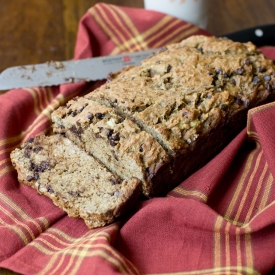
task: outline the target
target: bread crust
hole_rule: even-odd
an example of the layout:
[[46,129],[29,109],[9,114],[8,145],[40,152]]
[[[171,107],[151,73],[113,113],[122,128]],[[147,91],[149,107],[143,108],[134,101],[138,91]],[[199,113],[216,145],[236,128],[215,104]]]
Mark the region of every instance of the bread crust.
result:
[[[165,194],[191,174],[205,164],[219,152],[246,126],[247,110],[274,99],[275,79],[275,71],[273,61],[266,59],[252,43],[238,43],[225,38],[220,38],[201,36],[193,36],[180,43],[169,45],[160,52],[144,61],[141,66],[131,67],[116,73],[110,77],[108,82],[78,101],[86,101],[88,111],[92,113],[95,105],[108,108],[122,120],[132,122],[130,127],[137,127],[155,139],[168,155],[163,162],[159,157],[154,158],[155,165],[154,169],[147,168],[150,188],[146,185],[143,193],[147,196],[157,196]],[[54,123],[53,128],[56,133],[61,132],[69,136],[70,134],[66,124],[73,119],[63,110],[63,114],[58,110],[53,113],[52,118]],[[129,136],[133,143],[134,151],[139,154],[134,137]],[[66,107],[71,109],[73,105],[71,101]],[[122,149],[124,140],[119,145]],[[151,148],[152,153],[157,145]],[[114,167],[114,172],[118,168]]]

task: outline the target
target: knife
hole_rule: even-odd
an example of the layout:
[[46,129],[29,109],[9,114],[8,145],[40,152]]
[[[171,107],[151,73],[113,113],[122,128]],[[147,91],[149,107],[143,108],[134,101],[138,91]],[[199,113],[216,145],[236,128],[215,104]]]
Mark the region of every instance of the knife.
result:
[[[159,51],[161,49],[152,49],[146,51],[123,54],[112,56],[99,57],[67,61],[52,61],[41,64],[20,66],[12,67],[5,70],[0,74],[0,90],[7,90],[17,88],[21,88],[45,86],[52,86],[62,84],[80,82],[85,82],[106,79],[109,73],[118,71],[124,67],[134,65],[139,65],[143,59]],[[270,45],[275,45],[275,35],[274,37],[275,24],[271,24],[269,25],[259,26],[224,35],[221,37],[226,37],[235,41],[244,42],[250,41],[257,46]]]
[[121,54],[119,55],[99,57],[76,60],[64,61],[52,61],[40,64],[19,66],[11,67],[4,70],[0,75],[0,90],[6,90],[20,88],[47,86],[52,86],[62,84],[78,82],[85,82],[106,79],[109,73],[118,71],[119,70],[126,66],[139,65],[142,60],[156,53],[160,49],[151,49],[145,51]]

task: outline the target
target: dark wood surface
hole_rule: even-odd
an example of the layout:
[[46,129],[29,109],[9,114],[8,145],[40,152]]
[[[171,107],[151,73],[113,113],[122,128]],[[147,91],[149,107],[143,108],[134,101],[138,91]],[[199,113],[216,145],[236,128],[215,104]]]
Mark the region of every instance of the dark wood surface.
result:
[[[0,47],[0,72],[4,69],[10,66],[44,62],[51,60],[65,60],[73,57],[77,28],[79,20],[86,11],[98,1],[92,0],[17,0],[0,0],[0,28],[1,32]],[[225,34],[243,28],[269,23],[275,22],[275,0],[208,0],[211,4],[209,10],[209,21],[207,30],[216,35]],[[143,8],[143,0],[114,0],[104,1],[102,2],[133,7]]]
[[[0,47],[0,72],[4,69],[11,66],[45,62],[51,60],[65,60],[73,57],[76,36],[79,19],[87,10],[99,1],[90,0],[5,0],[0,0],[0,28],[1,32]],[[271,23],[275,23],[275,0],[206,0],[210,2],[209,13],[209,20],[207,30],[216,35],[221,35],[245,28]],[[133,7],[143,8],[143,0],[114,0],[104,1],[103,2],[118,5]],[[0,268],[0,274],[14,274],[14,273]]]

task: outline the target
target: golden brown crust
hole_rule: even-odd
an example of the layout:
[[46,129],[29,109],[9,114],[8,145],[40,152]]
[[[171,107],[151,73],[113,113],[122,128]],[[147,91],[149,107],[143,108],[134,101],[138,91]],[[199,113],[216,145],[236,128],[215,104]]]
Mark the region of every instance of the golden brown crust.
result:
[[193,36],[177,44],[168,45],[165,50],[144,61],[141,66],[134,67],[117,75],[113,80],[95,91],[85,96],[88,99],[93,100],[114,108],[121,116],[127,116],[134,120],[139,126],[152,134],[169,153],[175,155],[183,153],[189,147],[195,146],[197,138],[210,130],[218,124],[229,118],[235,113],[255,106],[270,96],[274,87],[275,78],[273,61],[266,59],[253,44],[234,42],[228,39],[202,36]]
[[[111,108],[123,118],[128,118],[137,124],[140,128],[149,133],[157,140],[171,157],[171,167],[167,168],[163,175],[170,173],[172,178],[165,178],[170,181],[166,186],[175,186],[189,174],[203,165],[225,146],[245,125],[247,110],[275,98],[275,70],[273,61],[266,59],[253,43],[238,43],[225,38],[220,38],[201,36],[193,36],[177,44],[169,45],[159,53],[145,60],[141,66],[133,67],[114,75],[112,80],[84,97]],[[164,187],[153,179],[152,189],[160,190]],[[204,148],[205,152],[204,156],[194,156],[194,152],[200,153],[200,147]]]

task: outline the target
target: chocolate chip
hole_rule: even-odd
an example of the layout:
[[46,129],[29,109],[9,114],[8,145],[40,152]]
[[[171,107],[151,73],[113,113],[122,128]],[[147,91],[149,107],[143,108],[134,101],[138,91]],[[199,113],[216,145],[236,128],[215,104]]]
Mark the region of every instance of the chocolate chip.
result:
[[43,172],[48,169],[50,168],[50,163],[46,161],[42,161],[41,164],[40,163],[38,170],[39,168],[39,172]]
[[255,76],[252,81],[252,82],[257,83],[259,82],[259,78],[256,76]]
[[169,73],[171,71],[172,67],[170,64],[169,64],[166,69],[166,73]]
[[111,134],[110,139],[115,141],[119,141],[120,139],[119,133],[116,133],[112,135]]
[[97,138],[102,138],[103,140],[103,137],[99,134],[101,133],[96,133],[95,136]]
[[38,173],[34,173],[34,179],[37,180],[39,179],[39,174]]
[[249,65],[250,63],[250,61],[251,60],[247,59],[243,61],[244,66],[245,65]]
[[30,158],[30,152],[24,152],[24,157],[29,158]]
[[106,129],[106,134],[109,138],[113,133],[113,129]]
[[217,74],[222,74],[223,73],[222,69],[219,68],[215,70]]
[[142,144],[139,149],[139,152],[143,152],[143,149]]
[[198,47],[198,49],[202,54],[203,52],[203,48],[202,47]]
[[38,165],[34,164],[36,163],[31,162],[29,170],[32,171],[37,172],[38,170]]
[[76,110],[75,112],[74,110],[71,114],[72,117],[75,117],[77,114]]
[[223,77],[226,78],[228,78],[230,76],[226,73],[224,73]]
[[49,186],[47,188],[47,192],[51,194],[55,193],[54,192],[53,189]]
[[78,111],[78,113],[80,113],[84,110],[85,106],[82,106]]
[[90,113],[89,113],[87,117],[90,121],[94,118],[94,115]]
[[76,197],[80,197],[81,193],[78,191],[70,191],[68,192],[71,196]]
[[244,69],[240,67],[240,68],[237,69],[237,73],[238,75],[242,75],[244,71]]
[[267,71],[265,70],[267,69],[261,66],[259,68],[259,72],[263,73],[263,72]]
[[43,148],[42,146],[38,146],[38,147],[33,148],[33,151],[37,153],[38,152],[44,149]]
[[95,116],[99,119],[103,119],[105,115],[101,113],[96,113]]
[[33,143],[34,139],[35,138],[29,138],[27,142],[29,143]]
[[72,109],[69,109],[67,113],[67,115],[69,115],[73,112]]
[[230,81],[231,84],[235,86],[236,86],[236,80],[232,78]]
[[75,125],[74,125],[68,129],[75,134],[80,138],[82,133],[83,133],[83,129],[81,128],[77,129]]
[[111,146],[116,146],[117,144],[117,142],[111,139],[110,138],[109,142]]
[[113,103],[117,103],[117,99],[115,99],[114,98]]
[[28,182],[32,181],[34,178],[33,176],[28,175],[26,179],[27,179]]
[[106,89],[110,89],[110,87],[106,85],[105,88]]
[[108,180],[114,185],[120,184],[121,182],[119,179],[111,178]]
[[270,75],[265,75],[264,78],[265,81],[270,81],[271,78]]
[[188,118],[188,112],[187,111],[183,111],[182,115],[186,118]]

